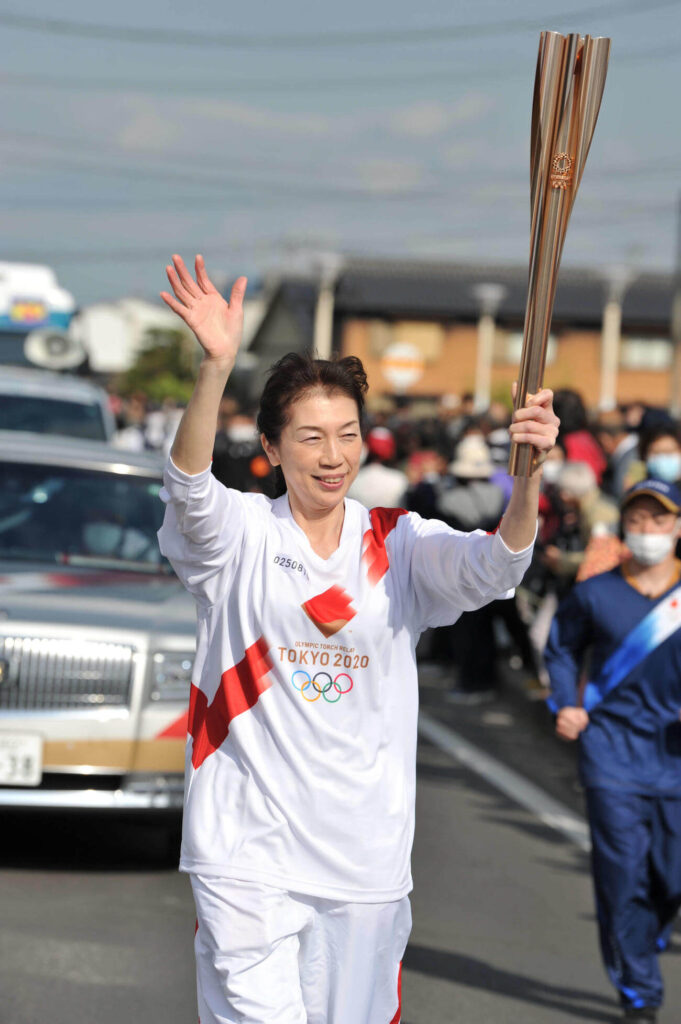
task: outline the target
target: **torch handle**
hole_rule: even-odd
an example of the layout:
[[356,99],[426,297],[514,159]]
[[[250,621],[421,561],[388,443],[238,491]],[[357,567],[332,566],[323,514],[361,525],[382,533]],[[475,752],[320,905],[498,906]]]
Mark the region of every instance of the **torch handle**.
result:
[[[526,403],[528,394],[536,394],[543,385],[547,349],[559,267],[566,233],[570,207],[570,198],[567,190],[555,189],[547,196],[546,215],[541,226],[541,231],[532,248],[522,351],[514,409],[522,408]],[[526,443],[518,444],[514,442],[511,447],[509,469],[510,475],[529,477],[532,473],[535,452],[532,446]]]

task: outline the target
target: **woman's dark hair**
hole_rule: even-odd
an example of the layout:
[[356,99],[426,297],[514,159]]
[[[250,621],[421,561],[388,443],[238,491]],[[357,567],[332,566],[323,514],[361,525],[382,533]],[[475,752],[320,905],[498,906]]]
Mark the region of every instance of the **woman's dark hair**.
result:
[[[257,418],[257,429],[272,444],[278,443],[288,419],[290,406],[311,392],[320,389],[328,393],[343,393],[356,402],[360,427],[364,431],[364,413],[365,397],[368,387],[366,373],[359,358],[352,356],[331,360],[316,359],[310,354],[287,353],[272,366],[262,393]],[[276,494],[281,496],[286,490],[281,467],[276,467]]]
[[554,410],[561,422],[560,431],[561,437],[577,431],[587,430],[588,424],[587,413],[581,395],[572,389],[563,388],[556,391],[554,395]]
[[642,461],[646,461],[649,448],[656,441],[664,437],[672,437],[681,448],[681,439],[678,426],[671,421],[664,423],[660,423],[643,430],[639,439],[639,457]]

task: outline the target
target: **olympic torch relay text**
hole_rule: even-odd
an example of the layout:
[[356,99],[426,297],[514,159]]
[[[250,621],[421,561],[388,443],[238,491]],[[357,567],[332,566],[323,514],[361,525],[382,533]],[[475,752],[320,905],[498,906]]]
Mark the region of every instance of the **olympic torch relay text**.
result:
[[368,655],[361,655],[353,648],[344,647],[340,645],[317,644],[301,642],[294,647],[279,646],[275,647],[280,662],[306,667],[329,667],[339,669],[360,669],[367,668],[371,662]]

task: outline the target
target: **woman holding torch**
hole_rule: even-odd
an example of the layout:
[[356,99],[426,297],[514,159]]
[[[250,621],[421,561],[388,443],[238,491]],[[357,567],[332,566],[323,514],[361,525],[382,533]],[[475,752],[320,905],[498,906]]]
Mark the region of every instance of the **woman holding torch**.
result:
[[[167,270],[172,292],[161,296],[194,332],[204,352],[194,392],[178,430],[165,474],[166,517],[159,535],[161,549],[197,602],[198,638],[189,716],[181,869],[190,875],[197,911],[195,947],[200,1024],[396,1024],[400,1020],[400,966],[410,929],[410,855],[413,836],[418,691],[415,646],[422,629],[454,622],[462,613],[510,593],[529,565],[535,533],[540,470],[518,480],[498,532],[464,534],[400,509],[367,509],[345,496],[360,464],[366,375],[358,358],[324,361],[289,353],[274,366],[264,387],[258,420],[264,452],[280,474],[282,495],[274,500],[223,488],[210,472],[217,409],[241,341],[245,278],[237,279],[228,302],[214,288],[198,255],[194,278],[177,255]],[[537,467],[555,443],[558,427],[549,390],[541,390],[513,415],[512,439],[535,447]]]

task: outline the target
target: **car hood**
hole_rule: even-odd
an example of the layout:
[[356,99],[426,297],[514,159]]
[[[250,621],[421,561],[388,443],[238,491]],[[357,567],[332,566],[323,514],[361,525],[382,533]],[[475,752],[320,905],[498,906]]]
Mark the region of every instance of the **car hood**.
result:
[[0,621],[15,620],[25,622],[81,626],[91,626],[179,635],[194,636],[196,629],[196,613],[194,601],[174,576],[148,576],[144,574],[109,570],[68,568],[25,563],[21,565],[0,561]]

